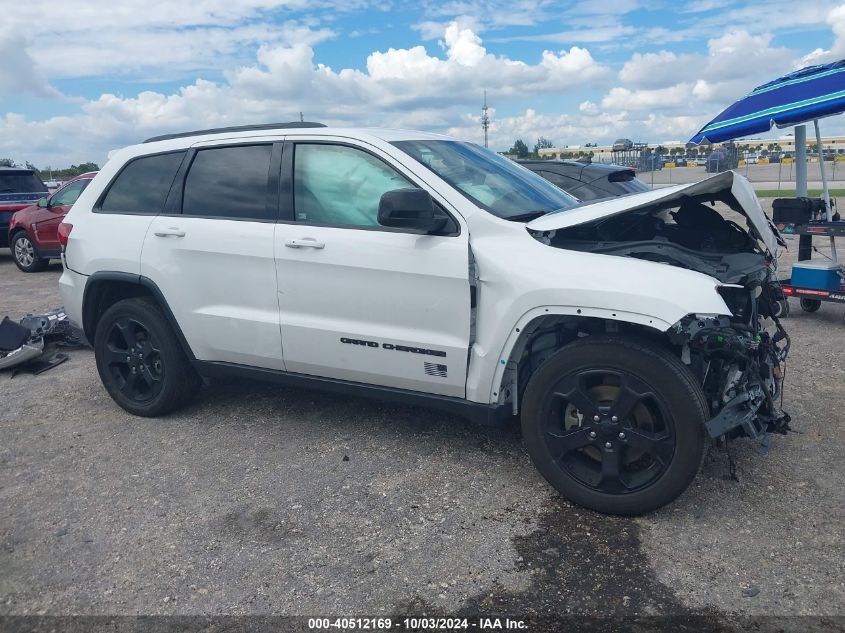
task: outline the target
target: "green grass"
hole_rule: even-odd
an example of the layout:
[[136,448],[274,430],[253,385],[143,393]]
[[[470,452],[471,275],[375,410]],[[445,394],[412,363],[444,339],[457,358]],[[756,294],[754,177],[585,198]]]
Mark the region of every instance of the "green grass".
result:
[[[760,198],[794,197],[796,195],[794,189],[783,189],[779,190],[775,189],[765,189],[761,190],[756,190],[756,195]],[[841,197],[845,196],[845,189],[830,189],[828,194],[832,197]],[[810,197],[822,197],[822,189],[809,189],[807,195]]]

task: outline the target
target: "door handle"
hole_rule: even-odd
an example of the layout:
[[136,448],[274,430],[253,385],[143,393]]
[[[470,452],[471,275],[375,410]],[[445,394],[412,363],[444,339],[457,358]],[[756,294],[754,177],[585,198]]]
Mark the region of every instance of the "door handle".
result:
[[285,246],[291,248],[306,248],[323,249],[326,243],[320,242],[313,238],[305,237],[307,238],[289,240],[285,242]]
[[160,237],[184,237],[187,233],[175,227],[170,227],[164,230],[154,232],[154,235]]

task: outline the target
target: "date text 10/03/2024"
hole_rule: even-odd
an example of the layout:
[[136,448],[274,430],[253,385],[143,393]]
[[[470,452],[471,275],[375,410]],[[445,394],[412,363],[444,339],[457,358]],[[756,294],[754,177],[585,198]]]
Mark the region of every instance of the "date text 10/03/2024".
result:
[[431,618],[422,617],[397,619],[387,618],[308,618],[308,628],[314,630],[391,630],[395,629],[420,631],[425,630],[527,630],[527,624],[523,620],[507,618],[489,617],[484,617],[473,620],[466,618]]

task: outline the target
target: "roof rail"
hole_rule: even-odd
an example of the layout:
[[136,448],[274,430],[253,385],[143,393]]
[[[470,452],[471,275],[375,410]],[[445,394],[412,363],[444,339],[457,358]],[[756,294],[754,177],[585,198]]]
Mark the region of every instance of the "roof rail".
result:
[[276,123],[236,126],[201,130],[179,133],[161,135],[149,138],[142,142],[147,143],[165,140],[218,133],[252,131],[278,129],[313,128],[328,127],[324,124],[315,122],[298,122]]

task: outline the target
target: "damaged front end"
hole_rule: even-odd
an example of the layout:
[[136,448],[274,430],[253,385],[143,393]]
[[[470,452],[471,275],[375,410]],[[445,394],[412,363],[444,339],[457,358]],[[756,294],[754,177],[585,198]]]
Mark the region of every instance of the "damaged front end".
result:
[[541,218],[527,225],[534,237],[552,247],[599,254],[640,259],[692,270],[710,276],[731,314],[686,315],[666,332],[669,343],[698,379],[710,407],[711,418],[705,425],[713,438],[760,437],[769,432],[787,433],[790,417],[781,410],[784,369],[790,341],[778,318],[784,298],[775,276],[778,246],[784,245],[779,234],[763,212],[750,184],[739,175],[728,172],[698,183],[623,198]]
[[776,316],[769,314],[776,327],[773,334],[763,329],[759,315],[754,315],[748,322],[731,317],[689,315],[672,327],[669,333],[670,341],[681,349],[681,356],[699,380],[713,415],[705,426],[712,438],[759,437],[768,432],[785,434],[789,429],[790,416],[781,409],[780,402],[782,395],[785,362],[790,346],[789,338]]

